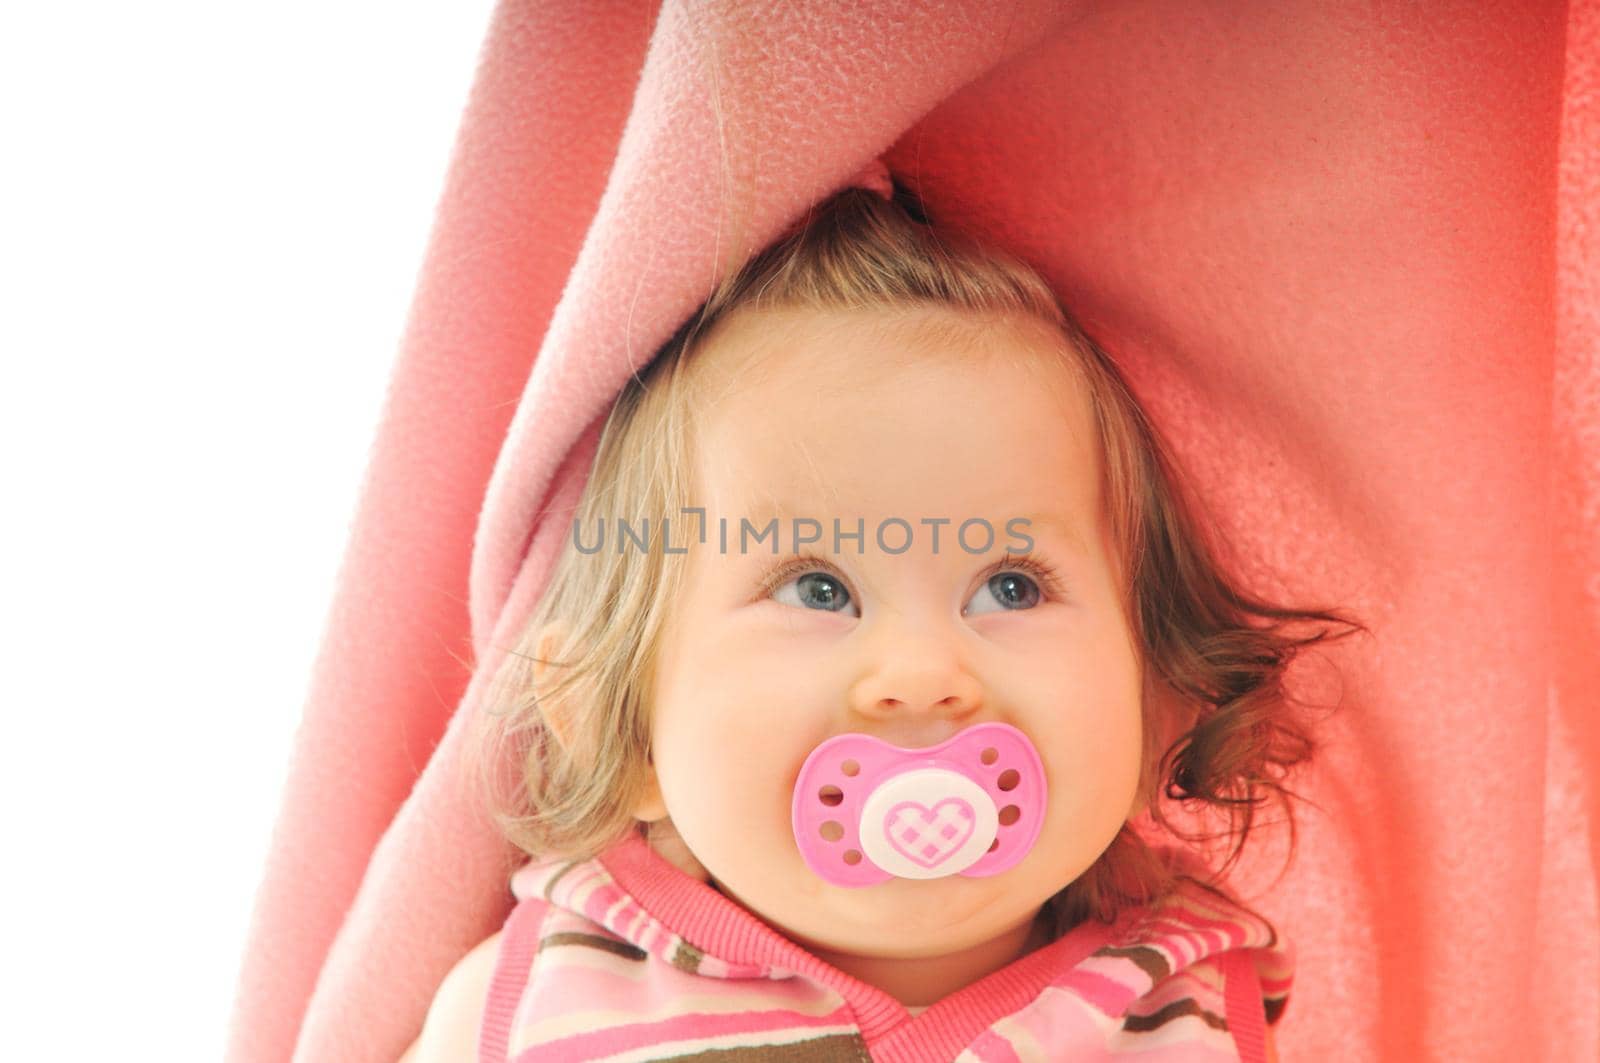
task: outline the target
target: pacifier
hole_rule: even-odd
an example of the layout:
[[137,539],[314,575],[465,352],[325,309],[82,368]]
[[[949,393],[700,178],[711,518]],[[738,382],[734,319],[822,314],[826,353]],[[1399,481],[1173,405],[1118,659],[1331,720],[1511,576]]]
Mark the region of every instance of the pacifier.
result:
[[841,734],[818,744],[802,765],[793,794],[792,825],[799,849],[809,868],[831,884],[848,887],[870,886],[893,878],[930,879],[959,874],[975,878],[996,875],[1012,867],[1024,857],[1040,834],[1046,802],[1046,785],[1041,758],[1024,733],[1006,723],[989,722],[969,727],[936,746],[909,750],[860,733]]

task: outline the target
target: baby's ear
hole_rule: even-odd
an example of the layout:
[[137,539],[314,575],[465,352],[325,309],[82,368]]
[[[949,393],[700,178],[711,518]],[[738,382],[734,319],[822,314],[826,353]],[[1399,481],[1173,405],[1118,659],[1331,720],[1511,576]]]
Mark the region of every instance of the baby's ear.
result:
[[[541,627],[534,650],[533,677],[538,694],[541,717],[568,759],[583,763],[593,753],[582,746],[582,738],[575,719],[575,708],[585,703],[587,692],[582,682],[567,687],[557,696],[545,695],[545,685],[554,675],[552,662],[559,653],[562,660],[569,660],[573,654],[566,642],[570,630],[562,620],[552,620]],[[646,765],[643,790],[632,811],[634,818],[649,823],[666,818],[667,814],[653,765]]]
[[[577,763],[585,763],[592,752],[585,748],[575,718],[575,707],[582,705],[586,696],[583,682],[567,686],[557,697],[545,694],[546,682],[553,679],[554,659],[571,660],[573,653],[567,642],[570,629],[562,620],[553,620],[542,626],[535,641],[533,668],[534,683],[538,693],[541,717],[566,756]],[[671,828],[653,765],[646,764],[642,791],[631,812],[635,819],[658,826],[658,821],[666,821],[667,834],[676,839],[676,832]]]
[[560,654],[563,661],[568,658],[564,651],[569,631],[564,621],[552,620],[541,627],[533,652],[533,676],[541,717],[555,739],[569,757],[574,756],[575,726],[570,708],[580,703],[581,694],[569,685],[558,697],[546,696],[546,689],[553,680],[552,663]]

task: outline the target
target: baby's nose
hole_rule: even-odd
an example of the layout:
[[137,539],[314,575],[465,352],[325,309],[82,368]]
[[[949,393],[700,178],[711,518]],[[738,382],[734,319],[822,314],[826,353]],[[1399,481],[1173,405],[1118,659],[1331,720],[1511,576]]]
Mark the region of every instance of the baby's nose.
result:
[[881,644],[850,692],[853,710],[876,723],[871,732],[885,741],[916,748],[945,739],[965,725],[961,722],[984,707],[983,685],[954,645],[937,639],[919,639],[913,645],[905,642]]

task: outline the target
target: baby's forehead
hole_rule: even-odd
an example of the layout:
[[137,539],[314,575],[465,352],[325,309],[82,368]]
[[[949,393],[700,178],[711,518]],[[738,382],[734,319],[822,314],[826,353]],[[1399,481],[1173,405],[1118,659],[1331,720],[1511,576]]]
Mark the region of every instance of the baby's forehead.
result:
[[[744,372],[725,375],[693,412],[694,487],[715,501],[736,497],[743,502],[774,488],[804,495],[806,511],[838,512],[837,498],[862,511],[954,506],[991,516],[1023,496],[1042,491],[1077,501],[1093,493],[1098,483],[1099,451],[1092,404],[1076,388],[1040,386],[1039,376],[1000,370],[993,359],[1006,352],[980,348],[970,356],[953,343],[936,352],[898,357],[910,366],[861,374],[846,372],[859,349],[829,349],[826,332],[814,332],[788,350],[770,335],[753,340],[778,351],[764,368],[753,357]],[[1062,355],[1029,350],[1015,355],[1018,365]],[[736,347],[741,335],[730,331],[726,339]],[[870,342],[864,357],[878,357]]]
[[969,311],[940,304],[850,309],[823,309],[802,307],[742,308],[719,320],[692,355],[690,371],[702,399],[713,403],[760,381],[803,377],[809,387],[824,391],[853,387],[863,380],[881,380],[886,376],[910,389],[919,370],[955,366],[981,371],[999,365],[1018,371],[1040,386],[1080,391],[1083,379],[1077,354],[1059,327],[1030,314]]

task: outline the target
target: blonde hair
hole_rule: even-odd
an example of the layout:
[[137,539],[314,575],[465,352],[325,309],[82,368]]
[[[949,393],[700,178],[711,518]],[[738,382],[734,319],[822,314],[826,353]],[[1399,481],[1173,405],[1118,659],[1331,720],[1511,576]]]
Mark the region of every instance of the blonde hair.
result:
[[[1146,703],[1143,787],[1156,823],[1190,842],[1209,836],[1182,833],[1164,816],[1158,796],[1224,812],[1231,851],[1221,874],[1238,859],[1259,805],[1272,796],[1286,809],[1293,854],[1293,812],[1283,777],[1314,754],[1315,742],[1280,685],[1285,670],[1302,648],[1366,628],[1331,611],[1286,608],[1248,596],[1226,577],[1184,495],[1165,447],[1106,353],[1085,334],[1041,276],[1017,259],[933,226],[915,198],[898,185],[892,202],[864,189],[847,189],[818,205],[742,269],[728,274],[702,306],[623,389],[607,418],[575,520],[584,529],[614,513],[676,515],[689,505],[695,355],[717,323],[739,310],[901,310],[943,306],[963,314],[1040,321],[1060,332],[1066,358],[1091,395],[1102,456],[1102,499],[1122,570],[1125,605],[1149,680],[1175,691],[1184,707],[1176,719],[1151,719],[1155,707]],[[533,856],[591,857],[638,826],[631,813],[643,794],[649,755],[649,710],[660,632],[683,578],[684,557],[658,548],[581,552],[568,540],[554,564],[546,592],[493,680],[474,743],[485,802],[498,826],[518,849]],[[1091,916],[1110,922],[1124,905],[1147,903],[1164,893],[1178,876],[1129,825],[1089,870],[1054,899],[1058,932]],[[537,659],[540,631],[557,620],[568,635],[546,661]],[[562,700],[564,725],[558,740],[540,709],[544,699]],[[509,761],[515,771],[509,792],[496,785],[494,766]],[[1285,628],[1313,620],[1323,628],[1297,638]],[[652,521],[645,545],[659,545],[661,526]],[[534,682],[539,664],[548,664],[554,678]]]

